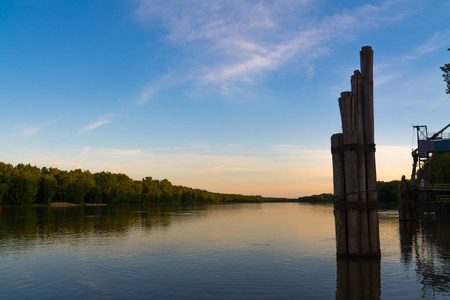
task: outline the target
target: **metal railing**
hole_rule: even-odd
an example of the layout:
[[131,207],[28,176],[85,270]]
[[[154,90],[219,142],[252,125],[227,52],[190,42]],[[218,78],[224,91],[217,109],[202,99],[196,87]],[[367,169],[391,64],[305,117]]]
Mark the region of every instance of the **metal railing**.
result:
[[420,186],[420,190],[450,190],[450,184],[444,183],[446,184],[439,183],[435,183],[437,184],[425,184]]
[[450,184],[444,184],[438,183],[436,184],[432,184],[430,185],[432,190],[450,190]]
[[436,197],[436,201],[449,201],[450,203],[450,195],[437,195]]
[[[438,139],[450,139],[450,133],[441,133],[438,137]],[[432,137],[435,133],[436,132],[428,132],[427,134],[427,138],[425,139],[428,139]],[[420,139],[421,140],[425,140],[424,136],[422,135]]]

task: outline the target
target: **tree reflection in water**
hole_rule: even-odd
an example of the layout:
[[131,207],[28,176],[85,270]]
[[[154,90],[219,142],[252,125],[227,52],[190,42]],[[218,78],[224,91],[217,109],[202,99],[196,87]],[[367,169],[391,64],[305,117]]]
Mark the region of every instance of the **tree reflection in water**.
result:
[[438,296],[450,296],[450,222],[450,218],[442,216],[438,218],[434,217],[423,218],[420,222],[400,222],[400,235],[401,259],[406,268],[415,268],[415,273],[417,274],[417,278],[421,285],[420,296],[424,299],[432,298]]
[[[177,208],[172,206],[170,207],[158,206],[141,208],[133,206],[115,207],[64,207],[60,208],[44,207],[27,207],[23,208],[17,207],[12,207],[5,209],[0,220],[0,240],[9,242],[20,241],[22,247],[32,248],[42,240],[46,240],[48,243],[57,242],[59,236],[72,236],[78,238],[87,237],[94,234],[101,234],[118,237],[125,236],[132,228],[139,227],[145,230],[149,231],[155,228],[165,228],[170,226],[173,219],[176,219]],[[182,206],[177,209],[182,212]]]

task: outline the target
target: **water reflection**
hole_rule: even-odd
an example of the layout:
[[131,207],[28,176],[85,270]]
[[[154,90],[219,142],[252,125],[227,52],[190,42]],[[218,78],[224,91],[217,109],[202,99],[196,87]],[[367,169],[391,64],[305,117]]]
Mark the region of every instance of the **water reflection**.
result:
[[[139,227],[144,230],[149,231],[155,228],[166,228],[170,226],[173,219],[177,219],[177,213],[182,214],[184,210],[182,207],[168,207],[159,206],[155,207],[147,207],[144,209],[137,207],[76,207],[54,208],[49,207],[27,208],[6,208],[2,209],[0,219],[0,241],[19,242],[22,247],[31,247],[43,240],[50,242],[64,236],[72,236],[75,238],[80,238],[92,235],[102,235],[120,237],[125,235],[134,228]],[[184,215],[183,220],[189,219],[189,216]],[[2,246],[6,246],[4,242]]]
[[193,209],[166,207],[92,207],[57,209],[53,208],[19,209],[7,208],[0,216],[0,279],[0,299],[214,299],[331,299],[335,293],[334,225],[332,215],[332,206],[322,206],[291,203],[287,204],[252,204],[199,207]]
[[[0,209],[0,250],[10,248],[14,243],[22,249],[30,249],[44,242],[48,244],[59,243],[65,238],[80,239],[91,237],[113,237],[118,239],[132,236],[138,232],[149,233],[153,230],[159,230],[168,231],[173,224],[183,225],[195,220],[199,221],[210,213],[216,211],[240,210],[244,205],[257,209],[261,209],[261,203],[256,204],[249,204],[222,206],[206,205],[193,207],[189,206],[108,206],[84,207],[9,207]],[[0,255],[8,254],[8,251],[0,251]]]
[[398,215],[392,215],[392,211],[381,212],[380,225],[380,232],[382,236],[382,248],[381,269],[379,261],[361,260],[337,260],[336,293],[336,299],[449,299],[450,292],[450,218],[440,217],[423,218],[419,221],[403,222],[398,222]]
[[417,277],[417,281],[420,282],[420,298],[425,299],[450,296],[450,224],[448,218],[442,217],[438,219],[425,218],[418,222],[399,222],[400,234],[401,260],[406,268],[414,268]]
[[[1,299],[9,299],[35,298],[62,298],[61,290],[69,297],[75,293],[81,299],[81,292],[88,298],[141,298],[145,295],[168,299],[186,299],[186,295],[202,295],[206,298],[225,299],[233,298],[274,299],[331,299],[390,299],[445,298],[450,296],[450,219],[423,219],[418,222],[399,222],[395,211],[380,211],[381,260],[336,260],[333,209],[330,205],[289,204],[252,204],[191,207],[135,207],[3,208],[0,212]],[[59,282],[59,289],[48,295],[55,280]]]
[[337,259],[337,284],[336,299],[340,300],[349,299],[380,299],[381,291],[380,266],[380,261],[377,257],[376,259]]
[[413,244],[417,244],[417,233],[420,229],[420,225],[419,221],[407,221],[403,222],[399,222],[400,238],[401,261],[407,266],[411,265],[413,253]]

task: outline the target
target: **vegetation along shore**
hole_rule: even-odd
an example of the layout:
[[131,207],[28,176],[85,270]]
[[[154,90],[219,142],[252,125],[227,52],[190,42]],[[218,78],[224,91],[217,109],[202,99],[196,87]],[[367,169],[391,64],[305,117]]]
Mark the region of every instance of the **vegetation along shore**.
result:
[[214,193],[203,190],[173,185],[167,179],[157,180],[147,176],[141,180],[134,180],[126,175],[107,172],[93,173],[79,169],[68,171],[45,167],[41,168],[27,164],[19,164],[15,166],[0,162],[0,204],[7,205],[27,206],[32,205],[41,205],[66,206],[70,203],[80,205],[103,204],[215,204],[237,202],[264,202],[263,196],[247,196],[243,195]]

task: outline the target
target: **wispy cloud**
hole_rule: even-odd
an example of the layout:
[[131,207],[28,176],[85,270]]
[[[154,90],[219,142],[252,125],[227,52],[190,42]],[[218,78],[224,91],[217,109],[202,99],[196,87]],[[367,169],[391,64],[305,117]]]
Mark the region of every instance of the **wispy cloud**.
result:
[[46,163],[50,166],[52,166],[64,169],[69,168],[74,169],[72,168],[78,169],[82,169],[82,168],[81,164],[72,162],[53,161],[49,161]]
[[[406,87],[411,86],[416,86],[415,90],[417,94],[417,87],[424,84],[423,83],[429,76],[423,69],[417,74],[411,71],[410,67],[413,62],[433,52],[440,50],[446,50],[450,39],[450,31],[432,34],[432,36],[424,41],[417,40],[418,45],[403,53],[387,57],[381,59],[381,62],[376,63],[374,67],[374,81],[375,87],[379,87],[385,84],[395,83],[397,90],[408,90],[410,89],[401,87],[398,85],[403,83]],[[409,98],[407,102],[401,105],[417,105],[418,101],[413,102]],[[421,82],[423,84],[417,84],[411,81]],[[402,101],[397,101],[398,105]]]
[[82,155],[86,156],[90,151],[91,149],[91,147],[87,146],[83,148],[82,151]]
[[243,87],[256,84],[269,73],[274,72],[287,65],[300,67],[313,74],[314,70],[314,60],[330,52],[329,41],[347,40],[357,35],[360,31],[380,26],[385,26],[408,16],[408,9],[397,9],[400,2],[405,6],[404,1],[386,1],[378,6],[368,4],[352,9],[342,10],[326,15],[316,1],[266,1],[262,2],[238,1],[157,1],[140,0],[135,13],[139,20],[145,24],[161,20],[167,31],[166,39],[176,45],[190,50],[186,60],[196,62],[190,67],[183,63],[184,71],[175,78],[171,75],[166,75],[152,83],[142,91],[139,103],[144,103],[160,90],[178,83],[183,76],[189,81],[195,81],[199,86],[217,89],[225,94],[235,91],[242,91]]
[[145,87],[142,90],[137,103],[141,105],[146,103],[151,100],[154,96],[156,94],[161,90],[187,82],[191,79],[189,74],[181,74],[178,72],[170,72],[151,82]]
[[24,138],[26,138],[34,136],[40,132],[45,131],[43,130],[48,130],[51,126],[59,121],[59,119],[51,119],[43,121],[36,123],[38,124],[18,123],[17,126],[17,131],[18,135]]
[[378,87],[384,84],[391,82],[395,79],[401,77],[403,74],[400,72],[396,72],[398,73],[383,73],[378,76],[376,76],[376,80],[374,82],[375,87]]
[[38,126],[34,126],[23,124],[20,127],[20,134],[25,137],[27,137],[35,135],[41,128]]
[[419,58],[427,54],[435,51],[439,49],[446,49],[448,45],[450,37],[450,31],[446,32],[448,33],[437,33],[430,38],[421,45],[416,48],[412,54],[411,57],[415,59]]
[[109,113],[101,117],[96,121],[95,122],[88,125],[81,129],[80,132],[81,133],[89,132],[90,131],[106,124],[112,123],[113,120],[116,115],[111,113]]
[[141,154],[142,151],[138,149],[100,149],[100,153],[101,153],[105,155],[113,155],[128,156],[132,156]]
[[398,67],[400,65],[407,63],[412,60],[416,60],[432,52],[436,51],[440,49],[446,50],[450,39],[450,31],[442,32],[436,33],[432,36],[420,44],[401,55],[392,56],[385,59],[380,63],[377,63],[374,67],[374,72],[377,72],[381,70],[392,68],[394,66]]
[[81,151],[82,156],[88,156],[95,157],[100,156],[104,157],[123,156],[134,156],[142,154],[142,151],[139,149],[105,149],[107,148],[99,149],[93,149],[89,146],[85,146]]
[[18,136],[24,139],[27,139],[32,137],[38,134],[42,129],[43,128],[39,125],[22,123],[20,123],[16,125],[16,131]]

